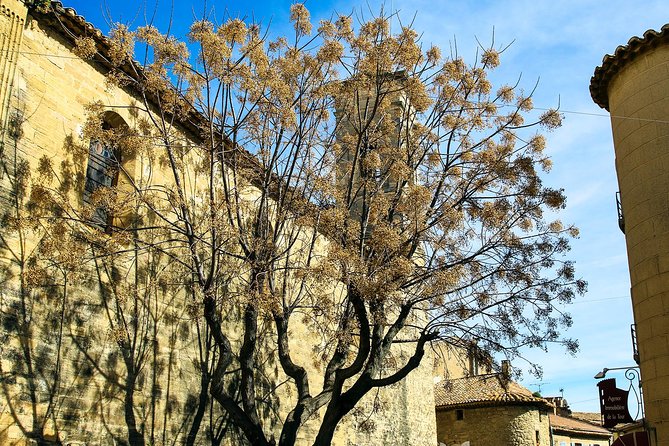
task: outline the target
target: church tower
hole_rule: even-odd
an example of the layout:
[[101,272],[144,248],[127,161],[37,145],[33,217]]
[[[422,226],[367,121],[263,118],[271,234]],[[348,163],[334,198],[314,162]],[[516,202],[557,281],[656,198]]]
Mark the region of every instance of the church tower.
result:
[[347,202],[352,216],[363,218],[369,204],[379,193],[387,196],[394,195],[400,188],[415,180],[407,177],[401,166],[406,165],[407,147],[415,118],[415,114],[404,88],[407,76],[403,71],[381,76],[368,82],[357,80],[347,80],[341,84],[340,95],[336,98],[337,142],[339,148],[336,169],[336,175],[339,198]]

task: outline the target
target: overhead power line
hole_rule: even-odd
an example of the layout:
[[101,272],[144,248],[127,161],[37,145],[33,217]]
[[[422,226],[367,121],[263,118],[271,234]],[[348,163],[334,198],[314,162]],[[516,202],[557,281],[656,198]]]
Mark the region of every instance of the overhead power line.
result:
[[[669,120],[661,120],[645,118],[616,115],[612,115],[607,113],[599,113],[571,110],[566,110],[558,109],[559,113],[579,115],[588,116],[629,120],[633,120],[645,122],[652,122],[656,123],[669,124]],[[7,53],[12,52],[24,55],[43,56],[48,57],[68,59],[80,59],[80,57],[75,55],[76,56],[57,54],[53,54],[34,52],[15,50],[6,50]],[[533,110],[545,111],[554,110],[553,108],[533,107]],[[514,106],[510,104],[506,104],[502,105],[498,105],[498,107],[503,106]]]

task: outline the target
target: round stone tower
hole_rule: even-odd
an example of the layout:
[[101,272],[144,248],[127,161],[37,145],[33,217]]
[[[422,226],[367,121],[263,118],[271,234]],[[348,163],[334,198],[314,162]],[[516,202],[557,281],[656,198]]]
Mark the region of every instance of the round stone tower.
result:
[[600,107],[610,111],[616,159],[616,167],[620,193],[619,224],[625,234],[632,289],[631,293],[637,337],[638,354],[645,406],[645,414],[652,445],[669,446],[669,23],[658,32],[649,30],[640,38],[635,36],[624,46],[619,46],[613,55],[606,55],[601,66],[596,68],[590,87],[592,98]]

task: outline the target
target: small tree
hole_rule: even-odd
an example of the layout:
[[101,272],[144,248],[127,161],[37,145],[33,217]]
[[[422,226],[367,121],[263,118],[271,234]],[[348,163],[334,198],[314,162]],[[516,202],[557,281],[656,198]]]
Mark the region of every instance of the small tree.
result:
[[[560,328],[570,324],[569,316],[556,306],[570,302],[585,286],[562,256],[576,230],[544,216],[565,206],[562,191],[543,187],[537,168],[548,170],[551,163],[543,153],[545,139],[531,129],[559,127],[561,115],[553,109],[528,122],[533,100],[511,85],[494,90],[486,75],[500,63],[496,48],[481,48],[480,60],[470,65],[457,56],[443,57],[436,46],[424,51],[414,28],[401,25],[393,35],[389,23],[398,18],[382,15],[354,26],[349,15],[322,22],[314,32],[307,9],[299,3],[290,8],[294,35],[271,40],[261,26],[233,18],[218,26],[206,19],[193,23],[186,44],[149,26],[132,31],[118,24],[104,50],[88,39],[78,40],[80,53],[104,60],[111,68],[109,79],[140,94],[139,124],[124,136],[136,155],[162,174],[127,175],[127,184],[98,191],[92,205],[118,217],[128,202],[139,203],[134,224],[128,226],[121,217],[111,219],[107,252],[128,249],[122,240],[132,239],[137,249],[156,251],[181,265],[185,286],[193,288],[189,310],[206,323],[213,351],[202,364],[203,387],[251,445],[293,445],[307,420],[320,419],[313,445],[329,445],[340,422],[371,390],[395,384],[419,366],[429,342],[438,338],[476,340],[481,347],[514,356],[520,347],[562,342],[572,351],[577,344],[560,336]],[[294,396],[277,409],[262,396],[277,393],[264,374],[268,357],[280,367]],[[93,106],[86,136],[101,141],[114,137],[99,124],[101,106]],[[313,342],[315,361],[292,353],[298,342]],[[295,326],[305,323],[314,334],[292,339]],[[145,46],[142,64],[131,61],[136,43]],[[198,130],[190,140],[182,137],[187,128]],[[72,207],[69,216],[91,216]],[[280,434],[275,440],[273,423],[278,423]],[[198,427],[193,428],[188,441],[194,441]]]

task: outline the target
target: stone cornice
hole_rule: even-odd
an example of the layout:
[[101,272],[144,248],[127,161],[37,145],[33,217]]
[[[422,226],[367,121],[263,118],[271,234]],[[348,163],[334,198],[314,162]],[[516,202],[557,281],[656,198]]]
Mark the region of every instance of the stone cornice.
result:
[[604,57],[601,65],[596,68],[590,83],[590,91],[592,98],[596,104],[609,111],[608,85],[613,78],[626,64],[645,52],[661,44],[669,43],[669,24],[665,24],[660,31],[650,30],[646,31],[642,37],[632,37],[626,45],[622,45],[617,47],[613,55],[608,54]]

